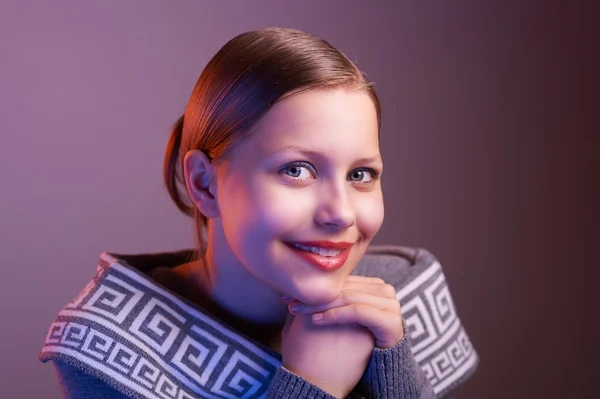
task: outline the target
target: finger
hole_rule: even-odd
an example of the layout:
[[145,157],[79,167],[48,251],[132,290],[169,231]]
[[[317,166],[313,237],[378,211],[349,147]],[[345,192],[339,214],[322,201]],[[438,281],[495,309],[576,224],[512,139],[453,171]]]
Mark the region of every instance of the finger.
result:
[[289,310],[293,313],[300,313],[304,314],[324,311],[333,308],[337,308],[353,304],[363,304],[378,309],[398,313],[400,312],[400,305],[397,299],[375,295],[365,291],[349,290],[344,290],[340,296],[334,301],[326,304],[308,305],[295,301],[289,304]]
[[[397,302],[396,291],[394,287],[388,284],[376,284],[364,283],[358,280],[356,281],[346,282],[341,295],[334,301],[325,304],[311,305],[310,311],[324,310],[333,307],[338,307],[351,302],[349,301],[343,301],[344,292],[349,291],[360,291],[375,296],[392,299],[393,301]],[[292,312],[296,312],[300,311],[300,307],[304,308],[306,306],[310,306],[292,298],[288,298],[285,300],[280,298],[280,302],[288,304],[288,309]],[[390,302],[392,305],[394,302]]]
[[362,290],[371,293],[375,295],[387,297],[392,298],[396,298],[396,289],[392,285],[384,283],[384,284],[373,283],[365,282],[357,280],[346,281],[343,289],[358,290]]
[[[366,284],[358,282],[352,282],[345,285],[341,295],[335,300],[329,303],[321,304],[308,305],[296,300],[289,303],[288,308],[290,312],[295,313],[303,312],[304,313],[320,311],[353,303],[354,292],[360,292],[374,296],[388,299],[388,306],[385,307],[373,305],[380,308],[400,311],[400,304],[396,296],[396,292],[394,287],[388,284],[378,285],[380,284]],[[358,298],[364,298],[364,296],[359,295]],[[373,303],[369,301],[365,303]]]
[[349,275],[346,280],[346,281],[350,281],[361,282],[371,284],[385,284],[385,282],[383,279],[376,277],[371,277],[356,275]]
[[362,304],[355,304],[332,309],[319,313],[313,314],[312,319],[315,324],[322,325],[345,324],[359,324],[369,329],[373,334],[375,338],[377,347],[381,349],[386,349],[394,346],[404,337],[404,330],[401,315],[397,313],[391,313]]

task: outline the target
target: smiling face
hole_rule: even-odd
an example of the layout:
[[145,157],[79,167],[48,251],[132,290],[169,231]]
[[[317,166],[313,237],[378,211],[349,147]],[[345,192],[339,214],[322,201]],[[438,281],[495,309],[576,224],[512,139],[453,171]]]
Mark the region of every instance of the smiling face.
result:
[[[358,264],[371,240],[381,227],[384,215],[382,192],[379,177],[383,169],[379,149],[377,116],[373,102],[365,92],[339,90],[335,91],[313,90],[290,97],[275,104],[253,128],[250,135],[231,149],[216,169],[216,200],[219,216],[211,219],[209,250],[217,273],[234,271],[241,266],[266,288],[298,299],[306,303],[323,303],[335,299],[340,293],[346,278]],[[292,248],[294,243],[316,242],[347,242],[350,246],[335,260]]]

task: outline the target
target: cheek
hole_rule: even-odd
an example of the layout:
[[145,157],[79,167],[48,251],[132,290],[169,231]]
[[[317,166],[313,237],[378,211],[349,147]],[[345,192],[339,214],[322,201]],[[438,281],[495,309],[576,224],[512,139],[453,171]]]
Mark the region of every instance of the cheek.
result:
[[363,197],[357,204],[356,216],[358,228],[364,236],[368,239],[372,238],[378,232],[382,225],[384,217],[384,207],[382,194],[378,193],[377,195]]
[[225,238],[232,251],[239,257],[244,257],[247,252],[258,242],[261,235],[262,228],[261,223],[261,213],[257,203],[253,199],[253,194],[251,188],[251,184],[245,178],[230,178],[224,181],[218,188],[218,203],[222,227]]
[[300,190],[281,185],[271,185],[263,188],[256,196],[257,211],[261,214],[261,222],[266,229],[277,235],[287,233],[306,225],[307,221],[312,220],[314,212],[314,198],[312,198],[308,190]]
[[300,190],[281,185],[273,184],[266,179],[257,178],[253,181],[243,180],[231,181],[221,187],[221,192],[226,193],[219,205],[223,226],[230,245],[247,245],[248,237],[252,237],[255,243],[273,239],[291,232],[306,224],[306,221],[312,219],[314,204],[314,199],[310,196],[308,191]]

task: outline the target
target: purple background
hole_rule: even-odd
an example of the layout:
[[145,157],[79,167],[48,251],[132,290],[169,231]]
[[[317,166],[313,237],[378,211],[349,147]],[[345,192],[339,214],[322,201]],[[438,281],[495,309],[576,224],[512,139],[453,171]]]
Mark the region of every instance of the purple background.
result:
[[162,185],[162,158],[171,125],[183,111],[195,81],[210,58],[227,40],[244,31],[271,26],[294,27],[315,33],[347,53],[376,83],[383,106],[382,150],[386,166],[384,181],[386,220],[375,242],[426,247],[442,261],[461,318],[482,359],[478,373],[459,392],[459,398],[577,397],[593,388],[591,358],[598,334],[590,325],[599,313],[590,309],[596,283],[591,274],[598,262],[593,245],[592,211],[596,211],[598,178],[592,180],[592,168],[598,162],[597,130],[591,124],[597,122],[598,90],[591,85],[599,70],[592,52],[599,50],[591,29],[598,14],[571,2],[568,10],[558,2],[495,2],[440,2],[436,5],[389,1],[232,2],[172,1],[14,1],[0,1],[0,252],[2,256],[0,352],[2,398],[60,397],[52,366],[35,360],[50,323],[63,305],[74,297],[93,274],[100,251],[135,252],[173,249],[193,245],[193,224],[176,210]]

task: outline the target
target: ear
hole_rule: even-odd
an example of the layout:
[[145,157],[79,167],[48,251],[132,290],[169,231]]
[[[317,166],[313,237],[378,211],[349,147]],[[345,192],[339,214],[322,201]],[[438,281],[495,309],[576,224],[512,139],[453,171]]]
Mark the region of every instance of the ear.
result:
[[220,216],[217,203],[216,192],[216,170],[206,155],[201,150],[190,150],[185,155],[183,163],[184,169],[183,173],[186,186],[190,198],[198,210],[208,218],[215,218]]

